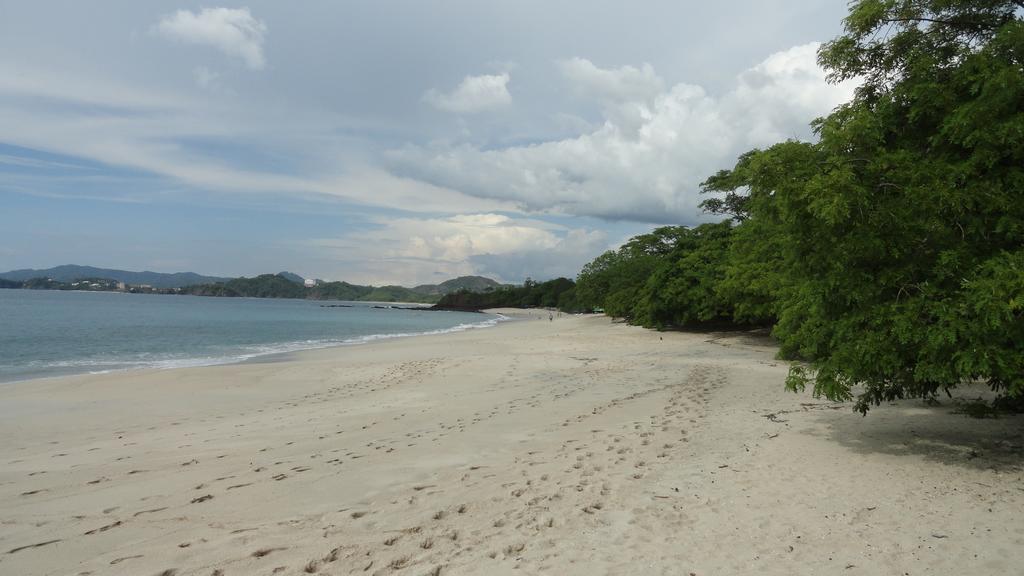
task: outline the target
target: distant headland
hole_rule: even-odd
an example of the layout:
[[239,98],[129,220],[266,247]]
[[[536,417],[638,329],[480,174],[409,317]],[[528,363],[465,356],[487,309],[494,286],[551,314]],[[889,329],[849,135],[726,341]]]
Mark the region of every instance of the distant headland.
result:
[[379,302],[401,302],[433,304],[440,309],[472,310],[493,306],[517,305],[536,306],[556,306],[562,293],[575,287],[573,281],[562,278],[541,283],[529,280],[522,286],[503,284],[483,276],[463,276],[435,284],[423,284],[409,288],[395,285],[373,286],[305,278],[290,272],[235,278],[205,276],[191,272],[165,273],[146,271],[138,272],[73,265],[64,265],[46,269],[23,269],[0,273],[0,288],[16,289],[92,291],[188,295],[220,297],[246,297]]

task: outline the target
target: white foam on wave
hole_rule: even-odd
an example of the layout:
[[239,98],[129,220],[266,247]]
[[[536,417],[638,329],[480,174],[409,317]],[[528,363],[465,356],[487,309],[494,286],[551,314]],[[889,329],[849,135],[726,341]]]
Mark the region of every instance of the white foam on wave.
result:
[[93,358],[52,361],[33,361],[26,365],[43,372],[55,371],[67,374],[83,373],[94,374],[103,374],[142,369],[156,369],[160,370],[232,364],[240,363],[260,357],[341,346],[361,345],[383,340],[431,335],[440,335],[494,327],[499,323],[511,319],[499,313],[493,317],[481,322],[461,324],[448,328],[417,332],[387,333],[366,335],[352,338],[340,339],[307,340],[249,346],[222,356],[146,358]]

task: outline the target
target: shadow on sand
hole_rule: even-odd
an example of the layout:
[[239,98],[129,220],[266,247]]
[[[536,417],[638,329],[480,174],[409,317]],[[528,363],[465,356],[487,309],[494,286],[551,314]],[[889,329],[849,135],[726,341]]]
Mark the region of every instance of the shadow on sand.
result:
[[929,406],[919,400],[908,400],[873,408],[866,417],[849,413],[831,413],[821,421],[829,428],[831,439],[855,452],[863,454],[879,453],[900,456],[920,456],[929,461],[975,469],[989,469],[1004,472],[1024,470],[1024,414],[1004,414],[997,418],[978,419],[954,412],[958,406],[951,401],[945,401],[938,405]]

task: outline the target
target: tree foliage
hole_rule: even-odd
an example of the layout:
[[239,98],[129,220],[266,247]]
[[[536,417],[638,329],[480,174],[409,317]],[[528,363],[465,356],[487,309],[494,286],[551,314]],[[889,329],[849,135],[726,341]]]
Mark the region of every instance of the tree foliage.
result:
[[624,318],[639,325],[661,329],[674,326],[691,326],[713,323],[734,322],[742,324],[757,324],[766,319],[740,302],[735,292],[735,284],[729,282],[731,250],[738,230],[729,222],[690,227],[660,227],[651,233],[634,237],[617,250],[608,251],[584,267],[578,278],[577,294],[581,307],[590,309],[599,308],[612,316]]
[[507,307],[528,308],[532,307],[555,308],[569,312],[575,312],[580,310],[577,300],[576,285],[573,281],[565,278],[559,278],[543,282],[537,282],[528,278],[522,286],[503,285],[483,292],[473,292],[462,290],[444,295],[435,307],[449,309],[472,310]]
[[[797,187],[776,178],[772,210],[783,216],[782,227],[792,250],[787,252],[785,271],[791,285],[780,306],[778,334],[789,351],[811,359],[810,370],[793,370],[788,384],[798,389],[811,382],[816,393],[832,399],[851,399],[854,384],[862,386],[857,405],[860,410],[893,398],[929,396],[967,381],[981,380],[1016,395],[1024,391],[1024,340],[1020,340],[1021,259],[1024,255],[1024,32],[1019,14],[1021,2],[866,0],[853,4],[844,36],[822,47],[819,58],[837,80],[861,75],[865,79],[854,100],[815,124],[821,139],[813,148],[817,169],[796,175]],[[802,166],[781,160],[794,170]]]
[[680,227],[661,227],[647,234],[634,237],[617,250],[606,252],[584,267],[577,278],[577,299],[583,308],[602,308],[611,316],[632,319],[636,316],[635,306],[640,290],[647,279],[675,248],[679,235],[685,233],[685,229]]
[[729,317],[735,322],[772,322],[784,356],[806,361],[792,368],[787,385],[796,390],[811,384],[815,393],[838,401],[856,398],[858,411],[894,398],[931,396],[968,381],[981,381],[1012,396],[1024,396],[1024,23],[1024,2],[1007,0],[860,0],[851,3],[844,34],[820,49],[819,60],[834,81],[857,79],[861,83],[853,100],[813,123],[818,142],[785,142],[743,154],[732,169],[719,172],[704,182],[703,190],[715,195],[703,203],[708,211],[727,216],[734,226],[659,229],[671,248],[655,255],[636,248],[656,239],[640,237],[590,263],[580,275],[578,293],[584,303],[602,303],[609,313],[652,327]]

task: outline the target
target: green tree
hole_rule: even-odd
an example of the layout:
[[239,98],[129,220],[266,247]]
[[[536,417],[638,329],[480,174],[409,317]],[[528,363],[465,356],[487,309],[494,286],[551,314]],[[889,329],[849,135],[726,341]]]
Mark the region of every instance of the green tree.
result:
[[666,255],[638,292],[634,309],[636,322],[644,326],[660,328],[726,320],[732,316],[731,308],[718,292],[717,287],[724,277],[726,261],[733,232],[731,223],[727,221],[716,224],[704,224],[692,229],[683,228],[677,229],[673,250]]
[[674,251],[680,239],[686,235],[685,227],[666,226],[655,229],[650,233],[634,237],[617,250],[608,251],[583,267],[577,279],[576,299],[582,308],[603,308],[609,316],[631,319],[635,316],[635,308],[640,292],[648,278]]
[[754,150],[743,155],[732,170],[721,171],[702,183],[702,192],[722,194],[702,202],[702,207],[709,212],[727,215],[737,224],[729,247],[723,275],[716,286],[717,295],[732,309],[733,320],[738,323],[759,324],[773,324],[780,314],[779,306],[789,285],[785,268],[788,262],[787,251],[793,244],[785,226],[776,193],[787,194],[800,187],[818,168],[818,153],[810,143],[790,141],[774,145],[766,151]]
[[852,399],[859,384],[856,408],[865,413],[870,405],[897,398],[930,396],[968,381],[982,381],[1015,397],[1024,394],[1024,73],[1024,2],[1005,0],[861,0],[852,3],[844,35],[822,47],[818,58],[835,82],[858,77],[862,82],[853,100],[814,124],[820,140],[814,145],[787,143],[742,157],[736,169],[714,176],[707,185],[710,190],[734,192],[708,207],[737,214],[778,242],[779,278],[736,259],[736,274],[766,279],[779,321],[775,331],[786,354],[809,360],[809,365],[792,369],[787,385],[796,390],[812,383],[815,393],[836,400]]

